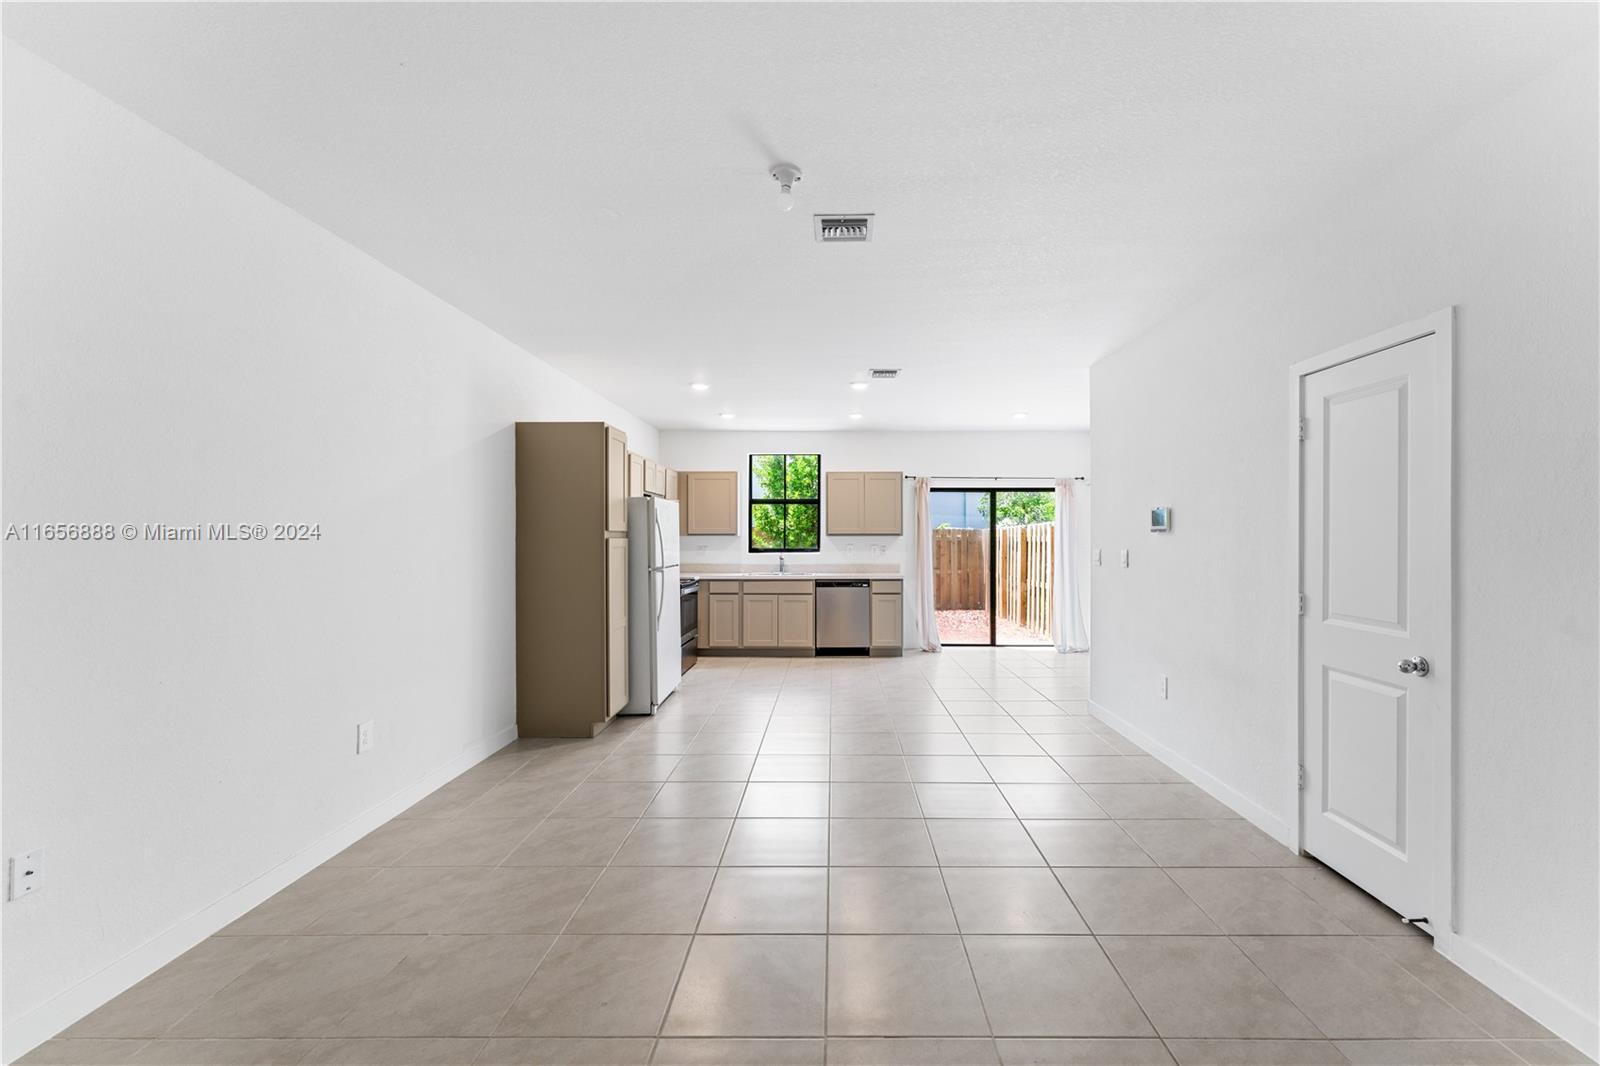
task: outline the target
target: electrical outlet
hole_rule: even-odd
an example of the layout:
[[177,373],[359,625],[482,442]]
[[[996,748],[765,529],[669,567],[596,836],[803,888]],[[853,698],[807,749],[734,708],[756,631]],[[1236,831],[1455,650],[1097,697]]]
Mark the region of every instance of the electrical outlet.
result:
[[374,748],[374,734],[375,722],[370,720],[358,724],[356,751],[358,755],[369,753]]
[[1129,549],[1122,549],[1120,552],[1119,560],[1122,568],[1129,568]]
[[8,888],[7,899],[18,900],[37,891],[42,886],[42,866],[44,855],[43,850],[35,850],[10,858],[8,865]]
[[1164,701],[1169,698],[1169,679],[1167,675],[1162,675],[1160,681],[1161,696]]

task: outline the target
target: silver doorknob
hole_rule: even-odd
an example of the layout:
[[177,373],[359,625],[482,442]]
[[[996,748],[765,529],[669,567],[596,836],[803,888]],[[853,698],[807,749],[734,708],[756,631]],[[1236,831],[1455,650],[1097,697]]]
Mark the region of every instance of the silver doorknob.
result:
[[1398,668],[1401,673],[1421,677],[1427,676],[1430,670],[1430,665],[1427,659],[1421,656],[1414,656],[1399,661]]

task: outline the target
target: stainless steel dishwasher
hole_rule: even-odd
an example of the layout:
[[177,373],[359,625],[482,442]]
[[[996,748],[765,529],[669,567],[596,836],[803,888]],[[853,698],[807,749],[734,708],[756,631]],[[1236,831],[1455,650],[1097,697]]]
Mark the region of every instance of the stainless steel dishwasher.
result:
[[870,649],[871,595],[869,581],[816,581],[816,647],[818,651],[837,650],[857,650],[866,651]]

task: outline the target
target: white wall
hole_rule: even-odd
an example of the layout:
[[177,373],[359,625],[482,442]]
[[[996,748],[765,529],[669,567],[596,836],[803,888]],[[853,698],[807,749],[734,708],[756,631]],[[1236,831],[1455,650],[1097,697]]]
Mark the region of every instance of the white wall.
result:
[[[512,422],[521,419],[609,419],[646,452],[657,447],[653,429],[8,41],[4,55],[4,501],[6,522],[321,522],[322,540],[303,544],[8,543],[4,547],[4,854],[45,848],[49,883],[35,897],[3,905],[6,1056],[15,1055],[231,915],[206,909],[308,848],[317,849],[396,793],[503,740],[514,724]],[[355,724],[376,719],[377,750],[354,757]]]
[[[1296,651],[1288,621],[1292,488],[1289,480],[1291,363],[1447,306],[1457,306],[1455,494],[1459,959],[1594,1054],[1597,950],[1597,443],[1596,61],[1591,40],[1586,51],[1315,217],[1273,257],[1093,368],[1094,541],[1107,555],[1131,546],[1133,566],[1094,569],[1093,700],[1233,792],[1256,818],[1285,828],[1296,816],[1290,790],[1296,702],[1285,672]],[[1174,533],[1157,537],[1146,532],[1149,506],[1174,506]],[[1171,700],[1158,699],[1160,673],[1172,677]]]
[[[747,470],[751,453],[821,453],[823,470],[900,470],[909,475],[960,475],[952,480],[935,480],[934,485],[990,487],[967,476],[1027,479],[1027,485],[1048,486],[1054,478],[1089,475],[1089,433],[1081,431],[913,432],[840,431],[836,432],[662,431],[662,461],[678,470]],[[822,537],[820,552],[797,557],[809,568],[831,564],[885,565],[901,568],[906,580],[905,640],[908,647],[917,644],[912,611],[916,584],[911,483],[907,481],[904,498],[906,534],[901,537]],[[771,554],[752,554],[747,551],[748,477],[741,477],[740,533],[736,536],[683,538],[683,560],[686,567],[707,563],[776,565]],[[1090,490],[1085,486],[1079,490],[1081,528],[1087,530]],[[1081,537],[1080,573],[1087,573],[1088,536]],[[1083,608],[1088,612],[1087,588],[1083,589]]]

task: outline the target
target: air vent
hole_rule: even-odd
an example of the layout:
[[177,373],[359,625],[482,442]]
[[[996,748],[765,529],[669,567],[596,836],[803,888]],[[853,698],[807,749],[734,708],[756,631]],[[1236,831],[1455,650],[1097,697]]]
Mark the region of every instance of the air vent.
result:
[[867,242],[872,239],[873,213],[850,215],[814,215],[815,240],[822,243],[856,243]]
[[882,368],[874,368],[869,370],[869,376],[873,379],[896,379],[901,371],[897,368],[892,369]]

